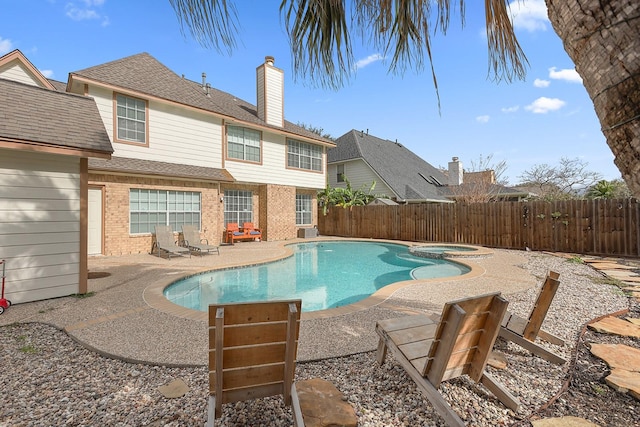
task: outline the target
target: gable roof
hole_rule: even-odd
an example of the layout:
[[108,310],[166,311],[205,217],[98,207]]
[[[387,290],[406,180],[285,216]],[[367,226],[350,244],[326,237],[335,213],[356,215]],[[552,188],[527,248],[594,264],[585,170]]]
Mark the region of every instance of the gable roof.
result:
[[32,78],[33,82],[39,86],[48,89],[55,90],[55,88],[52,84],[24,55],[20,50],[16,49],[0,57],[0,68],[4,67],[13,62],[20,65],[23,70]]
[[[67,152],[72,148],[76,155],[87,156],[109,157],[113,149],[93,98],[66,93],[5,79],[0,79],[0,104],[2,108],[0,123],[0,142],[21,144],[23,148],[37,146],[60,150]],[[17,144],[15,148],[22,148]]]
[[399,143],[379,138],[360,131],[352,130],[336,139],[336,147],[328,150],[327,156],[329,164],[359,159],[364,160],[371,168],[401,200],[420,200],[446,202],[450,201],[441,194],[439,183],[443,185],[447,182],[443,173]]
[[232,95],[214,88],[210,88],[208,97],[200,84],[179,76],[148,53],[141,53],[124,58],[70,73],[69,86],[75,81],[84,82],[92,82],[126,90],[130,92],[159,99],[210,112],[226,118],[230,118],[277,132],[295,135],[311,142],[333,147],[333,142],[286,120],[283,128],[270,125],[258,117],[256,106]]

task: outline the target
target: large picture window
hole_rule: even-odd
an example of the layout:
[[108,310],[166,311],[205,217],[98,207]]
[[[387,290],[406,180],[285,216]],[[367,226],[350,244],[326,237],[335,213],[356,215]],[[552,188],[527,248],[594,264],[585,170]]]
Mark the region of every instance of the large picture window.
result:
[[229,223],[237,223],[241,227],[244,222],[253,222],[253,194],[251,191],[233,190],[224,190],[224,222],[225,226]]
[[288,151],[287,164],[289,167],[316,171],[322,171],[322,147],[290,139],[287,141]]
[[201,212],[201,194],[197,192],[141,189],[130,189],[130,234],[151,233],[155,231],[155,225],[170,225],[174,231],[179,231],[183,225],[194,225],[200,228]]
[[296,194],[296,225],[310,225],[312,222],[312,196],[307,194]]
[[146,143],[146,101],[118,94],[116,96],[116,125],[117,139],[119,140]]
[[227,154],[229,158],[238,159],[256,162],[260,162],[261,158],[260,148],[261,132],[246,128],[234,126],[227,126]]

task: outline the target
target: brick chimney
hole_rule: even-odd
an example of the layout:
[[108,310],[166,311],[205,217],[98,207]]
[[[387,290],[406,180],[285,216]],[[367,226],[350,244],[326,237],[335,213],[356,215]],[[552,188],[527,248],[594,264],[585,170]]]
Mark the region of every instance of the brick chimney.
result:
[[284,72],[274,66],[274,57],[266,55],[264,64],[257,67],[257,111],[258,117],[266,122],[267,124],[280,127],[284,127]]
[[461,185],[463,182],[463,168],[462,164],[457,157],[453,157],[451,162],[448,163],[448,177],[449,185],[455,186],[456,185]]

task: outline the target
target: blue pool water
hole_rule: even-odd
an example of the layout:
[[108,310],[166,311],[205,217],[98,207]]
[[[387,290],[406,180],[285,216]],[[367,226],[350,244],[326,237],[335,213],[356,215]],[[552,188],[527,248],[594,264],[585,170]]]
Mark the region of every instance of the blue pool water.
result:
[[423,279],[453,276],[468,273],[469,267],[448,260],[419,258],[410,254],[407,247],[402,245],[373,242],[314,242],[293,245],[293,256],[282,260],[260,265],[207,272],[189,277],[176,282],[164,290],[165,297],[176,304],[195,310],[208,311],[208,304],[217,303],[301,298],[303,311],[316,311],[351,304],[369,296],[381,288],[392,283],[417,278]]

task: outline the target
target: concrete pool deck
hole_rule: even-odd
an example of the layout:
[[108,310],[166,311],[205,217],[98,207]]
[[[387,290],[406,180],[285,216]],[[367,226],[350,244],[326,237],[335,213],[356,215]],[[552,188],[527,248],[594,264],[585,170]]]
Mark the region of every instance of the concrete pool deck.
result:
[[[82,298],[67,297],[14,305],[0,317],[0,325],[29,321],[49,323],[63,330],[84,345],[105,355],[129,361],[168,365],[207,365],[207,314],[183,308],[169,302],[162,295],[162,289],[179,278],[209,270],[268,262],[288,256],[291,251],[285,246],[293,243],[343,239],[321,238],[299,239],[282,242],[246,242],[220,247],[220,254],[186,257],[160,258],[154,255],[142,254],[89,258],[90,279],[88,286],[90,294]],[[448,300],[500,290],[506,296],[535,287],[539,280],[521,266],[527,259],[516,251],[496,251],[492,257],[460,259],[472,269],[467,275],[445,278],[400,282],[386,287],[369,298],[351,306],[303,314],[298,351],[298,361],[335,357],[375,349],[377,345],[377,336],[374,331],[375,321],[417,311],[439,311]]]

